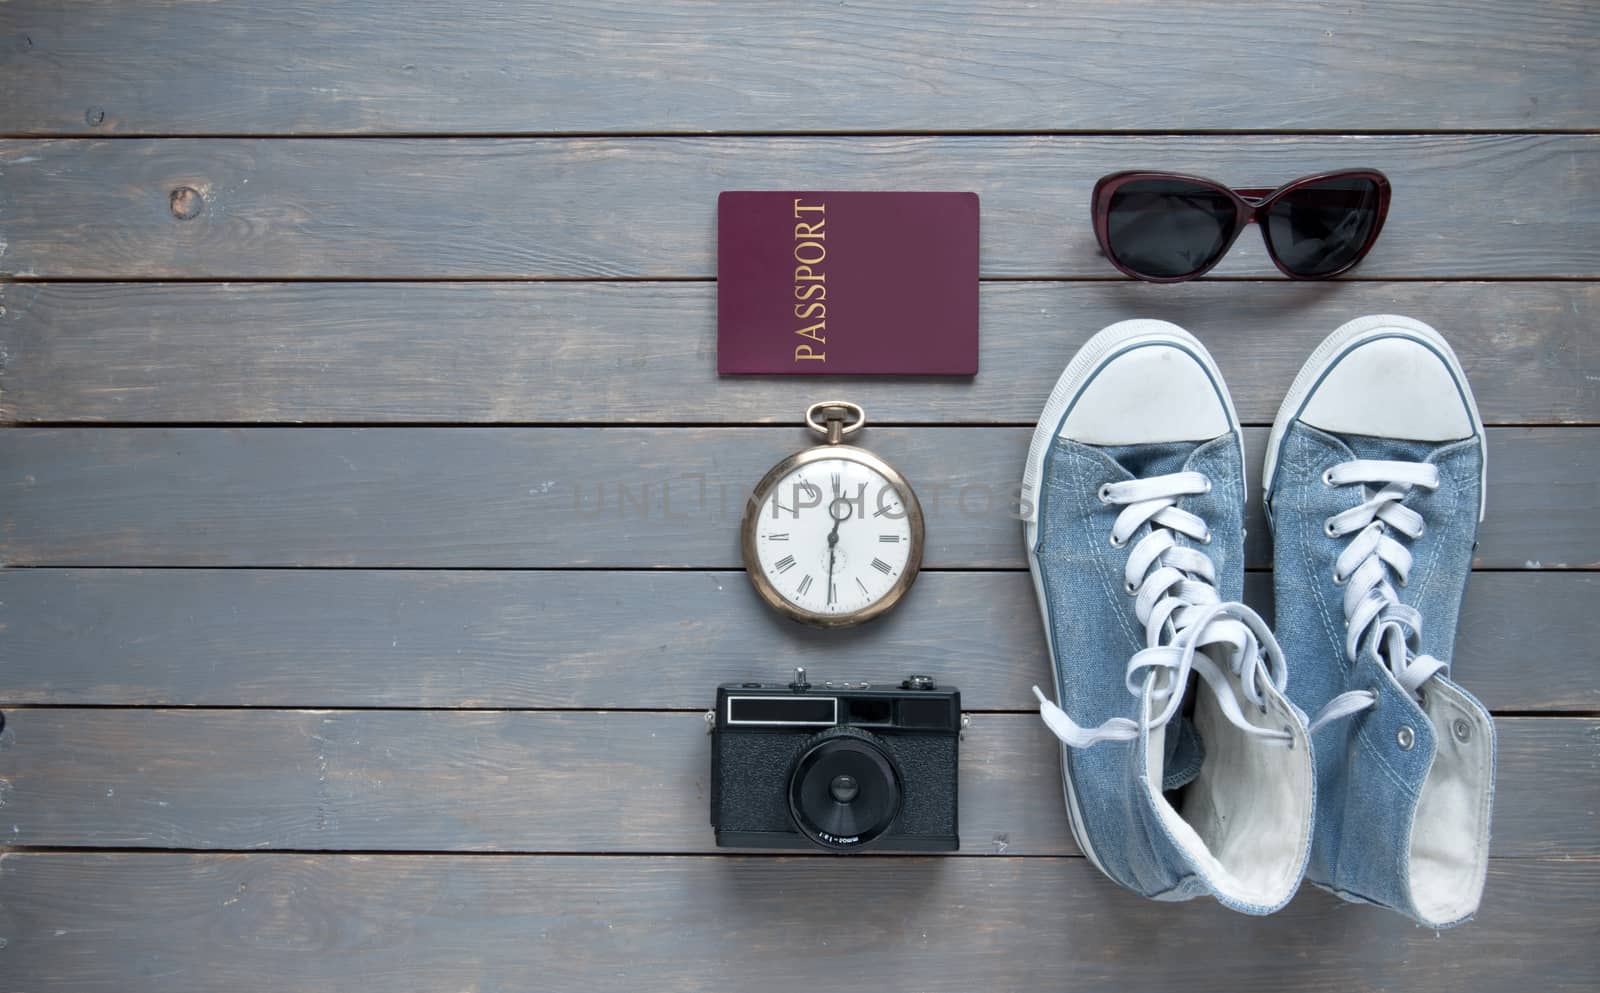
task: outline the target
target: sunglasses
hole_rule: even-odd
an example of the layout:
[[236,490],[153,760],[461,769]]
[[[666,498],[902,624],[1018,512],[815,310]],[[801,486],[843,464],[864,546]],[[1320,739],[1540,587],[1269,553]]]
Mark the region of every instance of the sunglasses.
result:
[[1124,274],[1151,282],[1175,282],[1199,277],[1218,263],[1248,223],[1258,222],[1271,259],[1280,271],[1294,279],[1321,279],[1336,276],[1357,264],[1375,243],[1388,211],[1391,188],[1386,176],[1372,169],[1353,169],[1302,177],[1277,189],[1231,189],[1209,179],[1161,172],[1127,171],[1105,176],[1093,188],[1092,211],[1096,236],[1106,257]]

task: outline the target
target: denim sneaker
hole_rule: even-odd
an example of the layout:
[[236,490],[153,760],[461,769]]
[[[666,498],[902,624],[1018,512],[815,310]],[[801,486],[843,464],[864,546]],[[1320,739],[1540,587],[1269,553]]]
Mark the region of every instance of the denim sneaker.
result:
[[1495,752],[1494,726],[1485,707],[1449,678],[1449,661],[1484,504],[1485,435],[1471,391],[1454,353],[1434,329],[1409,318],[1381,314],[1349,322],[1322,343],[1295,379],[1270,434],[1263,482],[1275,539],[1276,627],[1292,666],[1288,696],[1303,709],[1321,708],[1334,698],[1362,698],[1355,716],[1314,730],[1318,788],[1315,837],[1307,878],[1348,900],[1381,904],[1437,929],[1462,922],[1476,912],[1486,877]]
[[1298,888],[1308,854],[1315,802],[1312,758],[1305,719],[1287,700],[1285,660],[1268,626],[1238,599],[1242,593],[1245,487],[1241,431],[1223,380],[1204,346],[1179,327],[1157,320],[1122,321],[1096,334],[1073,358],[1050,396],[1031,443],[1024,479],[1026,549],[1053,664],[1057,707],[1036,687],[1042,717],[1061,742],[1066,806],[1075,837],[1087,858],[1112,880],[1146,897],[1178,901],[1209,894],[1234,910],[1265,915],[1281,907]]

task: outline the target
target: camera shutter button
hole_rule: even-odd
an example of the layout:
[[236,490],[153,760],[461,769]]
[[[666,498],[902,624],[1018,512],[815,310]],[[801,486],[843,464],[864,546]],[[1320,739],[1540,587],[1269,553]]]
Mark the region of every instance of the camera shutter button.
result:
[[901,688],[908,690],[932,690],[937,687],[932,677],[924,675],[911,675],[901,683]]

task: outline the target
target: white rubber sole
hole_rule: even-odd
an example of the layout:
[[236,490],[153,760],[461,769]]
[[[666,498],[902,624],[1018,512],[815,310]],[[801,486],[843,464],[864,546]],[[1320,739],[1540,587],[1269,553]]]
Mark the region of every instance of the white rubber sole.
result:
[[[1049,622],[1049,613],[1037,558],[1039,485],[1042,475],[1044,462],[1071,406],[1100,368],[1112,358],[1130,348],[1148,344],[1174,344],[1193,354],[1216,384],[1226,410],[1228,425],[1240,442],[1241,466],[1243,462],[1242,431],[1223,377],[1209,353],[1195,337],[1177,325],[1158,320],[1136,319],[1114,323],[1094,335],[1072,358],[1051,391],[1032,437],[1024,470],[1023,491],[1031,506],[1023,522],[1025,551],[1052,664],[1053,688],[1061,684]],[[1061,768],[1069,822],[1076,842],[1096,868],[1106,872],[1082,826],[1080,810],[1062,744],[1063,758]]]
[[1355,319],[1339,327],[1315,349],[1294,379],[1276,416],[1266,447],[1262,484],[1264,500],[1269,496],[1284,434],[1290,422],[1298,417],[1311,393],[1330,367],[1352,349],[1369,340],[1395,336],[1414,338],[1442,357],[1466,400],[1472,426],[1479,443],[1483,473],[1480,482],[1479,523],[1483,518],[1486,506],[1487,459],[1485,431],[1477,405],[1466,377],[1453,350],[1435,329],[1412,318],[1396,315],[1379,314]]

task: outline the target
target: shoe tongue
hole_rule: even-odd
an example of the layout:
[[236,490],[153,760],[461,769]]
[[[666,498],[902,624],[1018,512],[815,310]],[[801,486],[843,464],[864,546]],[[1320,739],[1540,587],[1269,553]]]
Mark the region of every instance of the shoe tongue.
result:
[[1204,760],[1204,746],[1191,719],[1186,715],[1179,715],[1166,728],[1162,785],[1162,791],[1172,791],[1187,785],[1198,775]]
[[[1205,755],[1204,742],[1192,717],[1193,693],[1205,691],[1205,682],[1198,678],[1192,678],[1187,692],[1192,696],[1169,725],[1166,738],[1163,777],[1163,791],[1171,791],[1186,785],[1199,774]],[[1201,649],[1220,669],[1235,672],[1239,669],[1230,663],[1237,650],[1218,644]]]
[[1105,447],[1100,449],[1104,454],[1119,464],[1135,478],[1146,478],[1184,471],[1190,456],[1203,442],[1181,441]]
[[1336,435],[1339,441],[1349,448],[1356,458],[1373,460],[1425,462],[1441,443],[1356,435]]
[[[1147,478],[1185,471],[1190,457],[1205,442],[1179,441],[1171,442],[1102,447],[1100,451],[1116,462],[1134,478]],[[1181,711],[1165,728],[1162,783],[1163,791],[1176,790],[1192,782],[1200,771],[1204,757],[1204,747],[1190,717]]]

